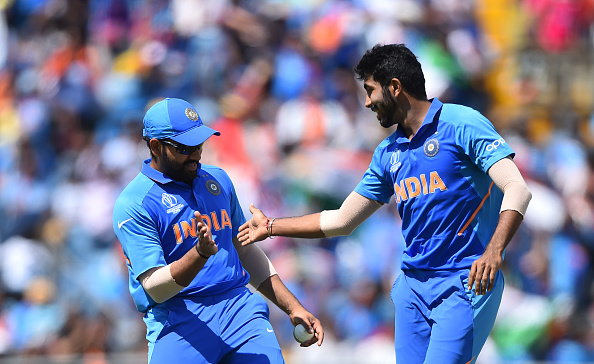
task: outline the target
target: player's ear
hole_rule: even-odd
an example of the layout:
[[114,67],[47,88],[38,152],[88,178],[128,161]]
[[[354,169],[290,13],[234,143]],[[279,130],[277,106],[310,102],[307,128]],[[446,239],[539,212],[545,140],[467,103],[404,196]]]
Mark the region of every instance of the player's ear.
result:
[[398,96],[398,94],[402,92],[402,85],[399,79],[397,78],[392,78],[391,82],[390,80],[389,88],[390,94],[394,96],[394,97]]
[[160,148],[160,144],[158,140],[156,138],[152,138],[149,142],[149,146],[152,154],[156,156],[156,157],[160,157],[162,153],[161,154],[162,149]]

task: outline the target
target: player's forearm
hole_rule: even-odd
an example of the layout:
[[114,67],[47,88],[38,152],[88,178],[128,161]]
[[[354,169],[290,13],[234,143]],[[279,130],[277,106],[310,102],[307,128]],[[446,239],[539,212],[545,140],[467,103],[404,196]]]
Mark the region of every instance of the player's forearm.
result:
[[150,269],[139,276],[139,280],[147,293],[158,303],[163,302],[174,296],[190,284],[197,274],[204,266],[208,259],[200,255],[195,247],[187,252],[182,258],[167,265]]
[[139,279],[144,289],[153,299],[156,303],[161,303],[171,298],[181,291],[184,287],[177,284],[171,274],[171,265],[155,267],[139,275]]
[[320,228],[326,237],[343,236],[349,235],[368,218],[383,205],[381,202],[369,199],[353,191],[345,200],[339,209],[335,210],[325,210],[320,213]]
[[305,238],[313,238],[343,236],[349,235],[361,224],[383,205],[382,203],[365,197],[353,191],[345,200],[339,209],[335,210],[326,210],[319,213],[304,216],[295,218],[275,219],[270,230],[272,235],[278,235]]
[[199,255],[196,249],[190,249],[182,258],[167,265],[168,266],[155,267],[140,275],[139,279],[146,292],[158,303],[163,302],[174,296],[191,283],[194,278],[204,266],[207,260]]
[[501,211],[499,216],[499,220],[496,228],[491,240],[487,246],[486,251],[502,255],[505,249],[518,229],[523,220],[523,216],[518,211],[512,210]]
[[207,259],[199,255],[197,249],[194,247],[187,252],[183,257],[171,264],[171,274],[176,283],[182,286],[187,287],[206,263]]
[[281,236],[299,238],[323,238],[325,236],[320,226],[320,212],[312,214],[298,217],[276,218],[272,222],[272,217],[270,220],[272,223],[269,229],[270,236]]
[[301,303],[298,300],[289,290],[284,284],[278,275],[276,273],[262,282],[257,290],[261,293],[284,312],[289,315],[298,307],[302,307]]
[[241,245],[239,241],[234,237],[233,242],[237,251],[240,260],[244,268],[250,275],[250,284],[257,289],[258,289],[261,283],[273,275],[277,274],[274,267],[264,252],[259,246],[254,244],[245,246]]

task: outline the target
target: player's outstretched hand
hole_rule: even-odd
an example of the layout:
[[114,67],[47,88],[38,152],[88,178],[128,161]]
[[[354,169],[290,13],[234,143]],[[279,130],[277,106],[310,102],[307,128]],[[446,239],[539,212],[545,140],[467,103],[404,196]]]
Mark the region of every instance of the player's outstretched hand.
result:
[[243,246],[259,241],[263,240],[268,237],[268,233],[266,224],[267,218],[260,209],[256,208],[253,203],[249,205],[249,209],[252,214],[252,218],[245,223],[239,227],[239,232],[237,238]]
[[196,211],[194,214],[197,222],[198,236],[198,249],[203,255],[208,256],[215,255],[218,251],[218,247],[216,243],[213,238],[212,233],[210,229],[203,219],[200,212]]
[[324,337],[324,333],[322,325],[320,321],[312,314],[303,307],[300,308],[290,313],[289,316],[293,325],[295,326],[299,324],[303,325],[307,331],[314,334],[313,338],[305,342],[300,344],[301,347],[307,347],[317,342],[318,347],[322,345]]

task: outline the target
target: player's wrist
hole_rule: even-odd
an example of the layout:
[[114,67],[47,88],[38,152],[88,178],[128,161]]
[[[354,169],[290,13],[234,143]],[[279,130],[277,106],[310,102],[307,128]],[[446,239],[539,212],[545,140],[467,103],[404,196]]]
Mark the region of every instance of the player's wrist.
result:
[[276,219],[277,218],[271,218],[273,219],[267,218],[266,223],[267,237],[271,239],[272,239],[275,237],[272,230],[273,228],[273,224]]
[[210,255],[206,255],[202,253],[199,249],[199,243],[196,243],[195,246],[194,246],[199,256],[206,260],[208,260],[210,257]]

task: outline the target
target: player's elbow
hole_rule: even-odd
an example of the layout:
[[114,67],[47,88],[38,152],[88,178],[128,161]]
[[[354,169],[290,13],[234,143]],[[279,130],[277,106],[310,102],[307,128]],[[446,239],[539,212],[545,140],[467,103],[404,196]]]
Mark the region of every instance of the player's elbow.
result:
[[527,185],[524,185],[523,192],[525,196],[525,198],[528,202],[528,203],[530,202],[532,198],[532,194],[530,190],[529,190]]
[[157,289],[145,289],[145,292],[157,303],[162,303],[174,296],[172,295],[168,295],[164,294]]
[[250,245],[246,246],[236,245],[239,258],[244,268],[250,275],[250,279],[249,283],[257,290],[262,283],[277,273],[272,263],[258,245]]
[[170,271],[170,265],[152,269],[142,274],[139,279],[146,293],[157,303],[162,303],[179,293],[184,287],[177,284],[173,278]]
[[510,210],[514,210],[519,212],[524,217],[529,204],[532,198],[532,194],[528,187],[524,181],[518,182],[508,184],[504,191],[504,195],[501,207],[501,211]]
[[344,218],[339,210],[323,210],[320,216],[320,227],[322,231],[326,237],[345,236],[349,235],[353,232],[357,225],[350,223],[349,224],[350,220]]
[[353,233],[356,227],[354,226],[347,225],[343,225],[341,226],[337,226],[331,229],[325,230],[324,231],[326,237],[345,236],[347,236]]
[[532,199],[532,194],[525,182],[521,188],[522,199],[525,201],[526,206],[526,210],[529,204]]

